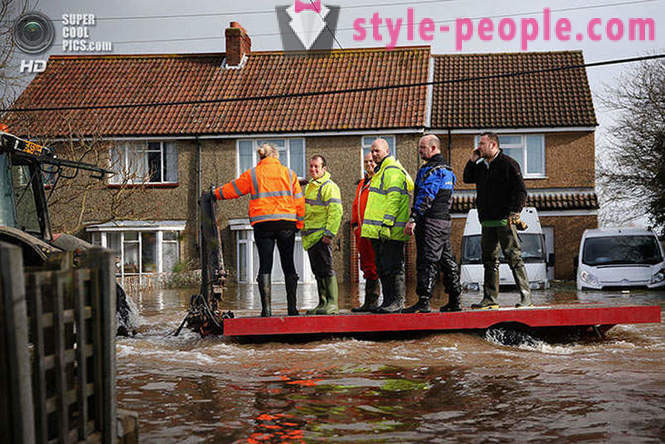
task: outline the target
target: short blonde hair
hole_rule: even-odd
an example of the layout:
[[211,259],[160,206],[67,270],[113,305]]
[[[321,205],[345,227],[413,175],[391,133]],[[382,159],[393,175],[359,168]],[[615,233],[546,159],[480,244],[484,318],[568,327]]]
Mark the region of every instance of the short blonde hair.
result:
[[260,159],[263,159],[267,157],[279,158],[279,153],[277,149],[274,145],[265,143],[267,144],[262,144],[257,150],[258,156],[259,154]]

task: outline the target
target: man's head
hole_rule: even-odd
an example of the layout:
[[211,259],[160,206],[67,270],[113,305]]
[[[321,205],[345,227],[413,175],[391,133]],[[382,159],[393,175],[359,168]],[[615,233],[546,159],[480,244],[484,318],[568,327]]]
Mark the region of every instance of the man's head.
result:
[[481,157],[487,159],[491,159],[495,157],[499,150],[499,138],[497,134],[492,132],[486,132],[482,133],[477,147],[479,151]]
[[372,144],[371,149],[371,154],[372,158],[376,164],[380,163],[382,160],[390,154],[390,149],[388,144],[386,140],[381,138],[377,138]]
[[420,138],[418,145],[418,151],[420,156],[422,160],[427,160],[431,158],[435,155],[441,152],[440,148],[441,146],[439,138],[435,134],[430,134],[424,136]]
[[364,168],[365,172],[368,177],[372,177],[374,174],[374,169],[376,165],[376,164],[373,159],[372,156],[371,152],[365,155],[363,160]]
[[310,164],[309,169],[310,175],[313,179],[317,179],[323,176],[326,171],[326,160],[322,155],[316,154],[310,160]]

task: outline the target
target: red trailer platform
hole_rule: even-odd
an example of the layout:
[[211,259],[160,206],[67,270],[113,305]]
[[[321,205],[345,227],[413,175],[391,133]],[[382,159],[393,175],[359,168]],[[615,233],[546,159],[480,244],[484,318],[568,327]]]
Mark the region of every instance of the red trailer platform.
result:
[[562,327],[594,327],[603,332],[617,324],[661,323],[661,310],[659,306],[613,306],[593,304],[574,305],[544,306],[517,309],[471,310],[449,313],[436,312],[411,314],[362,314],[314,315],[259,317],[244,317],[224,319],[223,324],[224,335],[231,337],[337,334],[350,334],[388,332],[418,332],[456,330],[474,330],[485,329],[503,324],[524,326],[533,328]]

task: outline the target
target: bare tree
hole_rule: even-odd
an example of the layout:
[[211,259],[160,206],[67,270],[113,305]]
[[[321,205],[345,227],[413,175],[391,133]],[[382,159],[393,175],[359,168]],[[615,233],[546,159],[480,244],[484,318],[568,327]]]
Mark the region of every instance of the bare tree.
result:
[[624,76],[616,87],[609,88],[603,100],[603,104],[616,115],[615,123],[610,129],[606,150],[607,156],[599,160],[598,179],[603,191],[603,197],[614,211],[624,213],[618,219],[628,220],[632,217],[646,214],[655,228],[661,231],[665,230],[665,61],[661,60],[644,62]]
[[0,107],[4,109],[10,106],[26,85],[26,76],[20,73],[14,57],[17,51],[13,36],[14,25],[16,19],[28,10],[30,3],[26,0],[0,0]]

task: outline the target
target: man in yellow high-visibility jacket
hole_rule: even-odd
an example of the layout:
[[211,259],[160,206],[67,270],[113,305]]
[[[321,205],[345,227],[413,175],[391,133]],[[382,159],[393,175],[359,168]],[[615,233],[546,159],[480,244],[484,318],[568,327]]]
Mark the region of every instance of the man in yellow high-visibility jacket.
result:
[[305,211],[303,235],[303,247],[307,250],[313,273],[316,278],[319,297],[319,304],[311,310],[307,314],[338,314],[338,285],[332,262],[332,240],[336,236],[341,222],[342,214],[341,196],[339,188],[331,179],[330,173],[327,171],[325,158],[320,155],[316,155],[311,158],[309,168],[311,179],[305,190]]
[[375,173],[370,182],[370,191],[364,216],[361,236],[370,239],[375,253],[377,270],[383,291],[383,303],[374,311],[378,313],[399,313],[404,308],[405,294],[404,246],[409,237],[403,232],[410,215],[409,194],[413,191],[414,182],[401,164],[391,155],[388,143],[383,138],[377,138],[372,145],[371,154],[376,164]]

